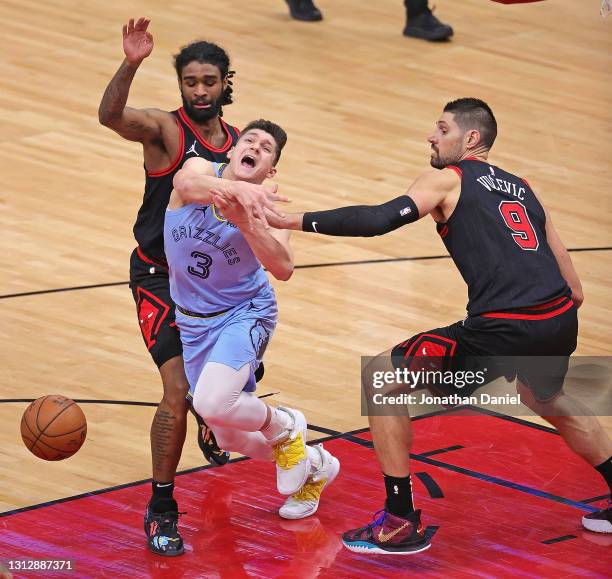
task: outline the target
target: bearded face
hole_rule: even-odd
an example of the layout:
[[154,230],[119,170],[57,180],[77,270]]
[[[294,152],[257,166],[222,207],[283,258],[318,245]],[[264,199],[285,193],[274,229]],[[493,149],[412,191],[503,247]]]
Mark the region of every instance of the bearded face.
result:
[[203,123],[218,116],[223,103],[223,94],[227,85],[218,66],[207,63],[192,61],[183,67],[181,74],[180,87],[184,110],[190,119],[197,123]]

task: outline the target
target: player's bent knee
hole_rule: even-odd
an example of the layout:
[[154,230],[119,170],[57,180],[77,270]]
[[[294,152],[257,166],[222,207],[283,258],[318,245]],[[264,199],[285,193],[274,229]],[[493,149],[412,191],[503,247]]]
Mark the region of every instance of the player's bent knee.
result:
[[164,390],[164,397],[174,400],[185,397],[189,389],[189,384],[185,374],[182,356],[176,356],[163,364],[159,369]]
[[394,369],[391,361],[390,352],[386,351],[370,359],[365,365],[362,370],[361,381],[364,394],[372,396],[375,393],[380,392],[381,387],[389,384],[389,380],[385,380],[389,372],[393,373]]
[[[231,422],[232,407],[228,405],[215,403],[211,401],[205,400],[200,406],[202,412],[198,412],[207,423],[211,425],[218,425],[223,426]],[[196,412],[197,410],[198,406],[196,406]]]
[[188,390],[188,386],[186,383],[178,382],[172,383],[164,383],[164,391],[162,401],[163,404],[171,408],[176,413],[186,413],[189,408],[189,403],[186,398]]
[[227,421],[232,406],[228,400],[221,399],[213,394],[209,394],[208,396],[197,396],[194,398],[193,405],[196,412],[210,425],[224,425]]

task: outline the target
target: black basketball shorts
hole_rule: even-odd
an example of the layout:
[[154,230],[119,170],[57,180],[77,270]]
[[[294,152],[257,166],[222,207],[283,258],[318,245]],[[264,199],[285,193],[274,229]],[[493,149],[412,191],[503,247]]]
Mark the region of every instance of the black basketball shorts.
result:
[[395,368],[407,368],[411,370],[431,369],[446,372],[475,372],[486,369],[480,376],[485,379],[457,388],[455,384],[434,384],[432,390],[437,394],[458,394],[466,397],[482,386],[502,376],[511,381],[516,378],[531,390],[536,400],[543,402],[553,399],[561,390],[568,369],[569,357],[576,347],[578,329],[577,310],[570,297],[561,297],[546,304],[532,308],[472,316],[449,326],[422,332],[395,346],[392,351],[392,361]]
[[175,317],[175,305],[170,296],[168,269],[165,265],[158,263],[144,255],[140,248],[136,248],[130,258],[130,286],[136,305],[138,321],[144,341],[155,363],[159,367],[172,358],[183,354],[179,332],[176,326]]

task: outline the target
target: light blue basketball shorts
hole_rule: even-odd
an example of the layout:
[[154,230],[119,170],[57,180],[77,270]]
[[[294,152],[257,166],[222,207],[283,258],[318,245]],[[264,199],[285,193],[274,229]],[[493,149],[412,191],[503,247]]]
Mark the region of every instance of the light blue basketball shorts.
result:
[[185,371],[190,387],[187,398],[191,399],[201,372],[208,361],[227,365],[238,371],[246,364],[250,364],[250,376],[244,390],[251,392],[255,390],[255,371],[258,367],[274,331],[277,321],[277,304],[273,289],[269,288],[261,292],[255,297],[217,316],[205,318],[187,315],[176,309],[176,321],[182,343]]

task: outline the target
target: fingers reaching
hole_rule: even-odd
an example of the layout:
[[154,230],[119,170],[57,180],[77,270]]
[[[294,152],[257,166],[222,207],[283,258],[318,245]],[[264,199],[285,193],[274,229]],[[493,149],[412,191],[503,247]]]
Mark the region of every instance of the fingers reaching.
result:
[[135,22],[133,18],[130,18],[127,25],[123,25],[123,37],[127,36],[137,31],[145,32],[150,24],[150,19],[142,17]]
[[266,193],[266,197],[271,201],[286,202],[291,202],[290,198],[285,196],[278,193],[278,185],[276,184],[265,186]]

